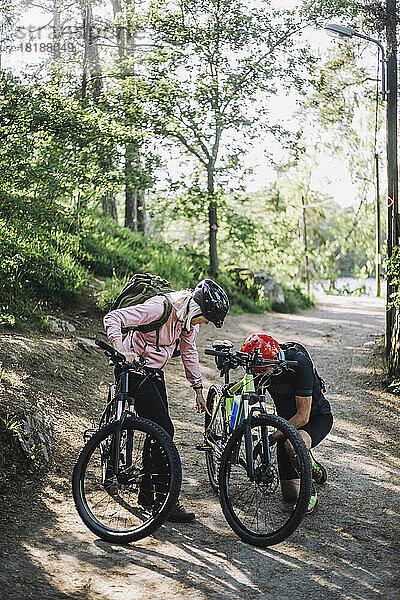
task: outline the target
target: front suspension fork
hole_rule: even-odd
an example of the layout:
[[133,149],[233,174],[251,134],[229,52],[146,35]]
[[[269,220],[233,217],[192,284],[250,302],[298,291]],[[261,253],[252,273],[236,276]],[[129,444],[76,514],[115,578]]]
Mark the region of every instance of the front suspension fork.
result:
[[[245,454],[246,452],[246,465],[247,475],[251,481],[255,481],[254,454],[254,446],[252,436],[251,424],[253,413],[259,410],[257,407],[253,407],[250,411],[248,418],[244,420]],[[271,457],[269,445],[267,425],[261,427],[261,440],[263,461],[264,465],[269,466],[271,461]]]

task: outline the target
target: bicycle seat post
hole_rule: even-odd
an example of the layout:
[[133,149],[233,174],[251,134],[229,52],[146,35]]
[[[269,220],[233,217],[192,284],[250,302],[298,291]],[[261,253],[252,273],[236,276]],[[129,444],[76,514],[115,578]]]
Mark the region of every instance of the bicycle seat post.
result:
[[229,383],[229,365],[227,364],[225,364],[224,369],[224,376],[225,384],[228,385]]

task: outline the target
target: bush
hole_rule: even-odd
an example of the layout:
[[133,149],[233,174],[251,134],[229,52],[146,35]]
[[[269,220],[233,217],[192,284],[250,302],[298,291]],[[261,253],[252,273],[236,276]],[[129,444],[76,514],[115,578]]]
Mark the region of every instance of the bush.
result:
[[[41,328],[45,327],[42,311],[50,301],[60,306],[81,295],[91,277],[95,275],[106,278],[103,288],[97,293],[97,303],[102,310],[106,310],[130,276],[137,272],[151,272],[167,279],[175,289],[193,288],[199,280],[208,276],[208,255],[188,246],[177,248],[158,240],[150,239],[121,226],[109,218],[88,210],[81,214],[78,229],[76,215],[58,205],[42,204],[28,201],[25,206],[24,219],[21,221],[21,202],[16,198],[15,210],[8,214],[9,201],[0,206],[0,228],[3,234],[0,240],[0,327],[27,328],[27,322],[36,321]],[[291,312],[311,306],[311,302],[302,294],[299,288],[291,290],[285,286],[285,304],[272,307],[270,301],[263,297],[253,278],[233,271],[224,271],[217,280],[228,294],[231,305],[231,313],[246,311],[260,313],[274,310]]]
[[305,295],[301,289],[300,286],[296,285],[292,288],[290,288],[284,285],[280,284],[283,290],[285,300],[284,304],[273,303],[272,308],[275,312],[286,313],[293,313],[310,308],[315,306],[315,301],[310,297]]

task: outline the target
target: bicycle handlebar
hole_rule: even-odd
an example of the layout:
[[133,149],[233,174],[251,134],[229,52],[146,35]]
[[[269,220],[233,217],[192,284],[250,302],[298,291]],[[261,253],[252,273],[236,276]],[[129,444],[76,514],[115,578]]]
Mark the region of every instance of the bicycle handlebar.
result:
[[111,359],[114,363],[125,363],[126,359],[124,355],[119,352],[110,345],[103,341],[104,340],[96,339],[95,342],[96,345],[101,348],[105,351],[107,355],[110,355]]
[[[250,355],[246,353],[241,352],[237,352],[234,354],[228,351],[227,352],[208,349],[205,349],[205,354],[207,355],[218,356],[226,358],[232,359],[236,362],[244,364],[246,363]],[[292,367],[298,367],[298,361],[290,361],[279,359],[275,360],[269,359],[264,359],[260,357],[257,360],[257,365],[273,366]]]
[[226,357],[230,355],[232,356],[232,354],[228,352],[216,351],[209,349],[205,349],[204,353],[207,355],[219,356]]

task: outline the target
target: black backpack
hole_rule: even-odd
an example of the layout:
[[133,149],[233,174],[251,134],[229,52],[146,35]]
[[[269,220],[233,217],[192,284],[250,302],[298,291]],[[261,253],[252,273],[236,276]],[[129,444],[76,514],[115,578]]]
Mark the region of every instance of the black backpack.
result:
[[313,362],[309,352],[301,343],[293,341],[288,341],[283,344],[280,344],[281,349],[285,351],[285,355],[288,360],[294,360],[294,356],[296,352],[300,352],[309,358],[312,364],[313,372],[313,379],[314,383],[313,388],[313,396],[317,400],[319,400],[320,395],[326,391],[325,383],[321,376],[318,373]]
[[[172,312],[172,302],[164,295],[170,292],[174,291],[169,282],[161,277],[147,273],[143,274],[139,273],[132,276],[122,289],[118,296],[111,304],[109,311],[144,303],[147,300],[154,296],[159,295],[164,296],[164,311],[160,318],[156,320],[146,324],[134,326],[122,329],[123,334],[129,331],[139,331],[145,333],[156,331],[156,351],[160,352],[159,341],[159,329],[166,323]],[[179,356],[178,343],[173,356]]]

